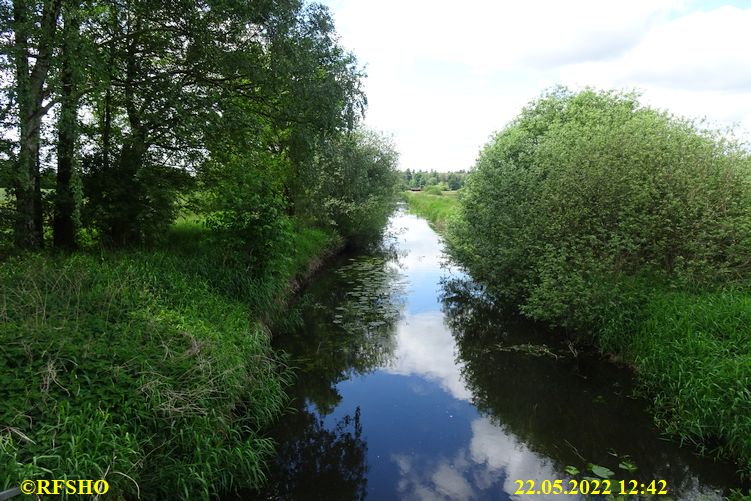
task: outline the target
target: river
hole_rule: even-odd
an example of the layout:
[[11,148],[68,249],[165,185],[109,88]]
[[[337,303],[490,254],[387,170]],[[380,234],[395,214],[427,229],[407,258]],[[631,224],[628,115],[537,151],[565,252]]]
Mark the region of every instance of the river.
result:
[[[592,353],[567,345],[552,331],[503,314],[473,281],[447,260],[439,237],[425,221],[400,209],[392,218],[379,251],[340,258],[313,279],[296,304],[297,326],[276,336],[277,347],[286,351],[296,374],[290,411],[273,431],[279,454],[271,469],[267,499],[402,499],[409,500],[530,499],[585,499],[583,495],[542,495],[543,481],[560,479],[567,491],[573,479],[609,477],[615,492],[620,480],[644,483],[663,479],[670,494],[659,499],[719,499],[740,482],[733,465],[701,458],[690,447],[681,447],[657,433],[649,413],[647,401],[635,395],[631,372]],[[526,491],[534,480],[533,494],[515,494],[522,482]]]

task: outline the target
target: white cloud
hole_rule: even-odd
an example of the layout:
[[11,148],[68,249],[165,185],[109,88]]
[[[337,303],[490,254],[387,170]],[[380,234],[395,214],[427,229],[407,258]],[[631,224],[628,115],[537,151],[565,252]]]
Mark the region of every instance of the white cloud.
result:
[[561,81],[578,86],[589,85],[612,88],[616,86],[643,89],[645,101],[651,105],[693,118],[707,118],[719,126],[738,124],[745,129],[751,128],[751,52],[747,51],[751,43],[751,8],[745,10],[728,6],[705,12],[694,12],[656,27],[635,47],[616,60],[604,62],[591,62],[568,66],[561,71]]
[[385,371],[393,374],[408,375],[418,375],[425,379],[434,381],[455,398],[461,400],[469,401],[472,396],[471,392],[467,389],[461,375],[461,365],[455,361],[455,341],[450,331],[444,324],[443,315],[439,310],[413,315],[406,314],[397,327],[396,338],[396,345],[393,360]]
[[694,13],[654,29],[640,44],[620,61],[621,73],[619,80],[624,83],[633,81],[677,89],[708,91],[751,91],[751,53],[748,49],[751,45],[751,9],[743,10],[733,7],[725,7],[714,11]]
[[[415,313],[405,312],[396,327],[394,352],[386,372],[402,375],[417,375],[425,379],[435,382],[456,399],[469,401],[472,395],[465,385],[461,372],[463,366],[456,361],[456,343],[451,331],[444,323],[444,316],[437,304],[432,310]],[[436,273],[435,264],[443,259],[442,245],[438,236],[429,226],[426,220],[410,214],[402,212],[396,218],[392,218],[388,231],[401,240],[400,247],[410,251],[400,256],[399,265],[404,276],[409,279],[410,287],[424,286],[427,282],[430,292],[436,294],[441,273]],[[445,268],[445,274],[457,269],[453,268]],[[420,392],[420,388],[416,386],[415,391]],[[409,227],[409,231],[402,230]]]
[[[478,417],[471,422],[471,437],[468,448],[460,448],[448,457],[427,457],[423,455],[395,455],[391,457],[401,472],[398,487],[401,498],[407,500],[460,500],[483,499],[483,491],[501,488],[513,499],[521,498],[513,495],[519,486],[515,480],[522,479],[535,480],[538,486],[545,479],[561,478],[562,474],[554,469],[549,460],[532,451],[515,437],[493,423],[487,417]],[[559,496],[538,497],[534,499],[553,499]],[[503,483],[498,482],[503,477]]]
[[412,64],[422,59],[438,62],[454,62],[464,64],[479,73],[512,69],[518,64],[544,65],[610,58],[634,45],[652,25],[681,5],[677,0],[658,2],[651,0],[632,0],[628,2],[593,0],[580,0],[576,2],[562,2],[558,0],[527,0],[523,2],[494,2],[479,0],[466,0],[460,4],[444,0],[380,0],[376,2],[351,1],[339,3],[336,21],[344,37],[366,61],[376,64],[398,65],[407,63]]
[[705,116],[722,124],[738,122],[745,126],[751,125],[751,30],[751,6],[710,8],[718,2],[702,5],[692,0],[582,0],[563,2],[557,0],[493,1],[467,0],[463,3],[421,0],[330,0],[343,44],[355,52],[362,63],[367,63],[369,108],[366,124],[394,133],[403,168],[435,168],[439,170],[469,168],[492,132],[503,127],[526,103],[556,83],[583,86],[643,88],[648,103],[690,116]]

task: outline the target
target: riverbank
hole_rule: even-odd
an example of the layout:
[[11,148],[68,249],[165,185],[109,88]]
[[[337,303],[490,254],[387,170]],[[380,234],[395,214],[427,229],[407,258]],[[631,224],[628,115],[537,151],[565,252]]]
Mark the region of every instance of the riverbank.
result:
[[423,191],[419,192],[406,191],[401,194],[408,204],[409,211],[426,219],[441,233],[445,233],[448,222],[457,212],[459,205],[459,195],[457,191],[450,191],[440,192],[440,195]]
[[[613,315],[606,327],[592,334],[592,340],[603,352],[612,354],[635,367],[641,390],[654,401],[654,414],[659,427],[667,433],[694,444],[706,455],[717,455],[734,459],[745,476],[751,474],[751,345],[751,295],[747,290],[731,289],[712,292],[681,292],[661,287],[654,283],[633,284],[639,291],[631,291],[630,297],[640,297],[641,301],[622,304],[618,315]],[[410,211],[431,221],[446,239],[446,222],[459,212],[459,199],[422,193],[409,193],[405,195]]]
[[286,405],[285,387],[290,376],[272,348],[266,323],[280,316],[297,279],[310,273],[311,267],[342,242],[333,232],[295,224],[288,251],[275,256],[263,276],[251,275],[240,258],[224,248],[198,223],[183,222],[172,228],[167,244],[154,251],[137,250],[90,252],[73,255],[36,254],[9,258],[0,265],[1,302],[0,418],[0,490],[14,486],[26,478],[56,478],[107,479],[113,500],[125,497],[206,499],[216,494],[260,485],[273,445],[263,432]]

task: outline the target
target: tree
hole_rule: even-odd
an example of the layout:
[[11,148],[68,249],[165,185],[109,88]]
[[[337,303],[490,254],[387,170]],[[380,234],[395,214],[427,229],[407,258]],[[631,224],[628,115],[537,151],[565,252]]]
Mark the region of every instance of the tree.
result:
[[57,30],[62,0],[45,0],[41,2],[30,0],[13,0],[10,26],[14,34],[12,47],[15,82],[14,94],[18,116],[19,147],[13,179],[17,214],[15,229],[15,243],[21,248],[37,248],[42,246],[42,216],[39,155],[42,120],[53,103],[44,101],[50,93],[47,80],[52,62],[53,49],[57,40]]
[[306,211],[325,221],[331,221],[342,235],[355,244],[371,241],[381,230],[392,210],[399,177],[397,170],[398,154],[389,139],[371,130],[361,128],[353,132],[337,137],[322,144],[315,161],[316,178],[307,180],[308,190]]
[[75,232],[74,215],[76,208],[75,196],[71,183],[74,171],[76,142],[78,134],[77,119],[79,104],[78,88],[80,70],[73,55],[79,55],[80,6],[68,2],[63,8],[63,25],[62,34],[60,88],[60,109],[58,121],[57,166],[55,196],[55,208],[53,224],[53,239],[55,247],[70,249],[75,248]]

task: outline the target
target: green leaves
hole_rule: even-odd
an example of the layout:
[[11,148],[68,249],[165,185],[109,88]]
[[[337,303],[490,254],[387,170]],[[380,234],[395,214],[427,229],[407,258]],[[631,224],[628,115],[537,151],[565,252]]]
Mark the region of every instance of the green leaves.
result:
[[590,463],[586,466],[593,474],[601,478],[606,479],[612,477],[615,473],[611,470],[605,467]]
[[689,122],[640,105],[636,95],[589,90],[573,93],[559,87],[531,104],[484,148],[466,184],[459,221],[454,226],[451,250],[476,276],[490,284],[496,294],[533,318],[582,330],[598,330],[613,317],[645,301],[631,281],[711,286],[749,274],[744,263],[751,259],[751,246],[741,249],[737,243],[751,241],[751,156],[734,144]]
[[620,463],[619,461],[618,467],[630,473],[633,473],[638,470],[638,468],[634,463],[629,460],[624,459]]
[[581,471],[577,468],[573,466],[570,465],[565,467],[564,471],[570,475],[575,476],[579,474],[580,472]]
[[[576,93],[558,87],[526,107],[516,119],[485,146],[466,182],[457,221],[451,226],[448,239],[451,253],[500,300],[532,318],[587,334],[605,351],[626,355],[636,364],[642,383],[655,398],[659,422],[666,429],[698,444],[723,439],[722,451],[739,459],[745,471],[751,469],[751,423],[749,416],[748,313],[751,248],[751,157],[747,147],[716,131],[704,130],[700,124],[640,105],[636,95],[587,89]],[[632,473],[634,465],[624,459],[618,467]]]

